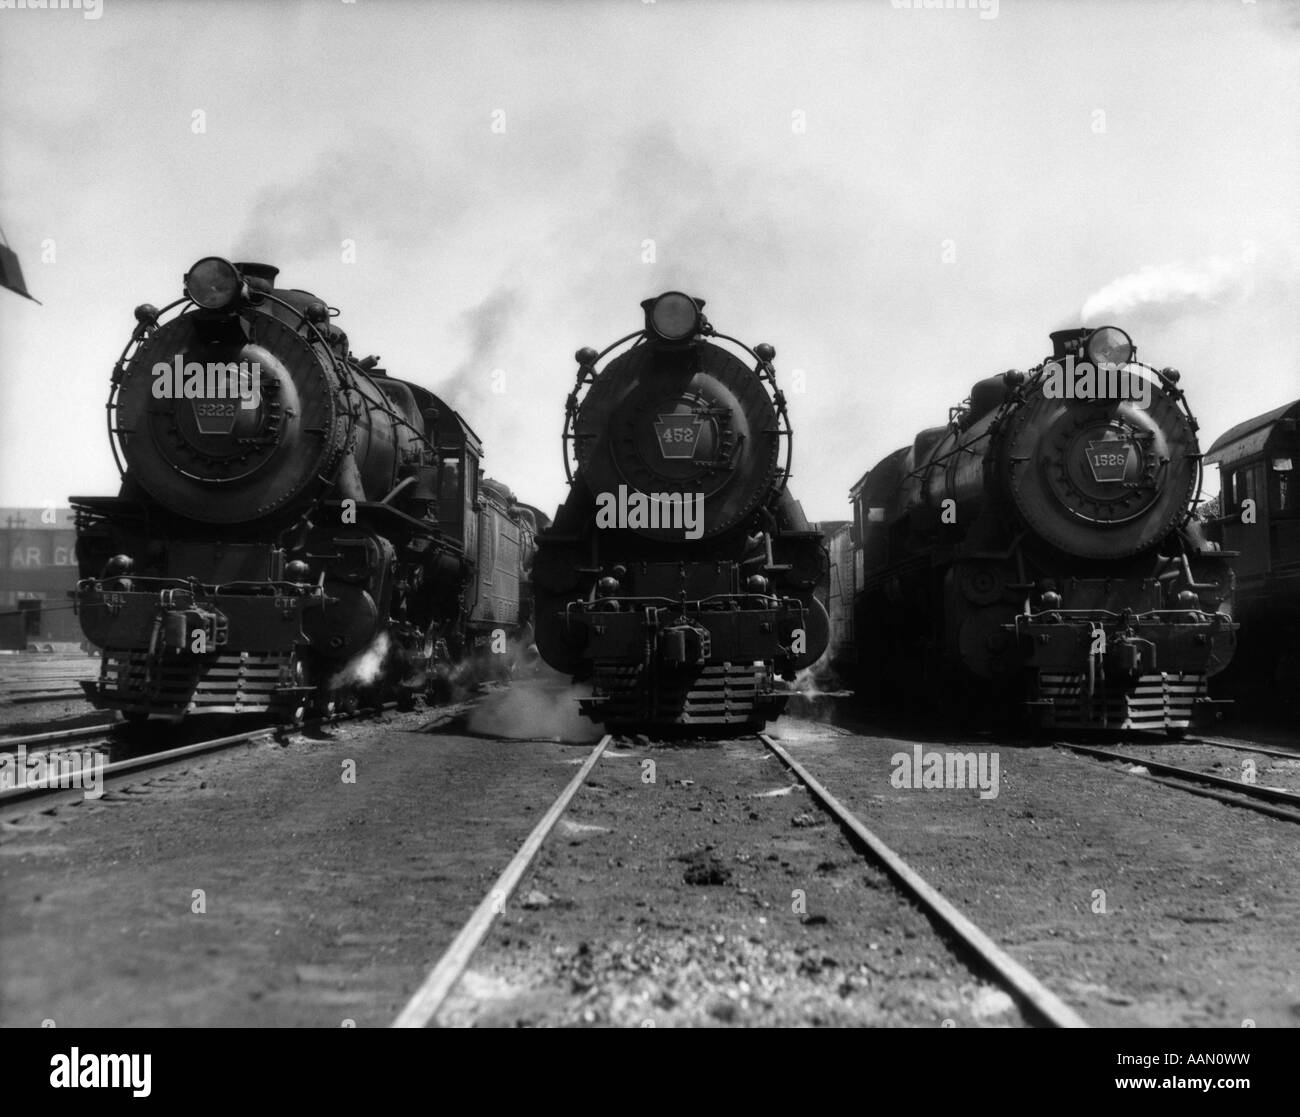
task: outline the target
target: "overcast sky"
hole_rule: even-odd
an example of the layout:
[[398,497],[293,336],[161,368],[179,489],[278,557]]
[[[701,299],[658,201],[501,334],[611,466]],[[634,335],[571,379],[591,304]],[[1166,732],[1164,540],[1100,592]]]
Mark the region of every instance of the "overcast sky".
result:
[[481,3],[104,0],[97,20],[75,10],[0,10],[0,222],[42,307],[0,290],[0,505],[31,505],[117,489],[102,412],[112,365],[129,336],[135,304],[175,300],[187,265],[208,253],[270,262],[339,309],[357,355],[379,353],[391,373],[445,394],[486,441],[488,471],[549,512],[564,496],[560,430],[579,345],[603,346],[641,325],[640,300],[674,287],[704,298],[719,330],[774,345],[783,382],[801,369],[804,392],[792,392],[796,493],[813,519],[845,518],[848,487],[880,458],[946,416],[979,377],[1040,361],[1052,328],[1110,322],[1130,330],[1145,361],[1178,367],[1207,444],[1228,426],[1300,394],[1300,8],[1271,2],[1160,3],[1005,0],[987,10],[897,10],[890,1],[705,4],[685,0]]

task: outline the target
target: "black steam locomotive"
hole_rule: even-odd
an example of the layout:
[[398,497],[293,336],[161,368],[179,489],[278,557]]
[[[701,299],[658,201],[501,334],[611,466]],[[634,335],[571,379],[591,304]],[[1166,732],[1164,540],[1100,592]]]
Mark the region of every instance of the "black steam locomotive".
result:
[[[787,696],[776,691],[775,674],[789,679],[819,658],[829,637],[826,611],[812,595],[826,565],[822,535],[812,530],[787,487],[792,447],[784,397],[776,385],[771,345],[748,346],[716,332],[703,315],[704,303],[677,291],[642,302],[646,326],[599,353],[586,347],[577,353],[578,381],[567,402],[564,444],[570,491],[551,528],[540,534],[533,572],[538,651],[550,666],[591,682],[594,694],[581,703],[584,713],[609,727],[643,727],[667,732],[729,725],[760,726],[780,713]],[[597,371],[597,361],[631,340],[634,344]],[[720,342],[727,341],[755,360],[752,368]]]
[[135,720],[201,711],[296,716],[331,704],[394,694],[407,705],[454,661],[477,653],[506,653],[521,632],[526,640],[531,609],[526,580],[539,515],[480,474],[481,442],[461,417],[428,390],[387,375],[374,357],[356,360],[330,306],[309,292],[275,286],[278,268],[209,257],[196,262],[184,278],[184,296],[161,310],[146,304],[135,309],[137,325],[112,374],[107,423],[123,484],[116,497],[75,497],[81,581],[73,595],[85,635],[103,651],[100,676],[84,685],[91,702]]
[[945,425],[923,431],[868,472],[853,489],[854,522],[833,550],[832,591],[853,611],[847,646],[835,648],[835,660],[877,704],[899,695],[920,706],[958,706],[969,716],[998,715],[1022,703],[1040,725],[1089,729],[1162,729],[1175,736],[1187,731],[1195,706],[1207,702],[1207,679],[1226,666],[1234,650],[1233,570],[1193,516],[1200,492],[1201,454],[1177,371],[1139,364],[1129,335],[1114,327],[1053,332],[1053,356],[1027,374],[1016,370],[978,382]]
[[1212,445],[1206,456],[1207,464],[1220,470],[1219,514],[1208,517],[1207,531],[1229,551],[1235,552],[1236,614],[1245,629],[1240,649],[1219,684],[1224,693],[1249,703],[1249,710],[1270,709],[1293,716],[1300,711],[1300,401],[1294,401],[1232,427]]

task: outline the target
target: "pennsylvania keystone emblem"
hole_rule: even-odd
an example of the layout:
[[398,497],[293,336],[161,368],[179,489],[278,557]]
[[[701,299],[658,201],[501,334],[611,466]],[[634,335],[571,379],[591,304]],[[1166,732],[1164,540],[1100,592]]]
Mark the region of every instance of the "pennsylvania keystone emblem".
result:
[[689,414],[679,414],[659,415],[655,428],[664,459],[692,459],[695,454],[702,422],[696,415]]

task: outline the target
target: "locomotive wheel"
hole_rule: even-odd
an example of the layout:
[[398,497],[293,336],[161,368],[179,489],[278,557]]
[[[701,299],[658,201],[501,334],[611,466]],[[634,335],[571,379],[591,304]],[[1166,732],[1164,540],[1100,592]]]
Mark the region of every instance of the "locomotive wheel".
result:
[[319,688],[306,698],[304,705],[304,717],[313,719],[326,717],[330,714],[328,693],[323,688]]
[[276,720],[279,728],[283,730],[294,730],[301,729],[304,725],[308,715],[308,707],[306,702],[294,707],[281,709]]

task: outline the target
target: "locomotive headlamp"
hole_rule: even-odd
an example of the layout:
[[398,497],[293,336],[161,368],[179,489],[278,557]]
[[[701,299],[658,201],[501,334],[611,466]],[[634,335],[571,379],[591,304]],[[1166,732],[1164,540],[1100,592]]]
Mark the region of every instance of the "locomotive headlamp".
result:
[[236,268],[227,260],[217,257],[206,257],[194,264],[185,276],[184,285],[187,296],[200,307],[210,310],[222,310],[233,304],[241,293],[242,281]]
[[1094,365],[1122,366],[1130,362],[1134,354],[1134,345],[1129,335],[1117,327],[1107,326],[1096,329],[1090,334],[1086,342],[1085,351],[1086,358]]
[[663,341],[680,342],[690,338],[698,329],[701,310],[694,300],[680,292],[667,292],[650,302],[647,314],[647,327]]
[[132,556],[125,554],[118,554],[111,557],[106,564],[101,577],[106,578],[120,577],[131,573],[134,566]]

